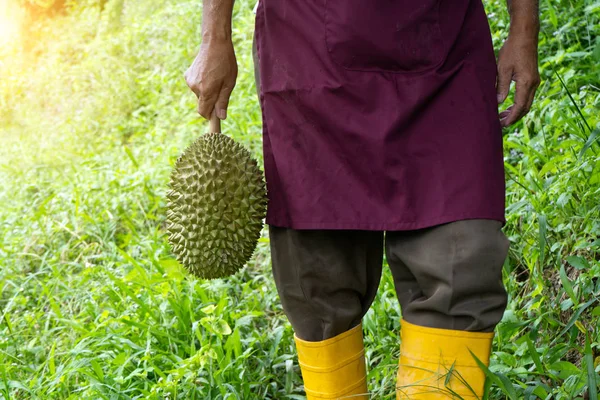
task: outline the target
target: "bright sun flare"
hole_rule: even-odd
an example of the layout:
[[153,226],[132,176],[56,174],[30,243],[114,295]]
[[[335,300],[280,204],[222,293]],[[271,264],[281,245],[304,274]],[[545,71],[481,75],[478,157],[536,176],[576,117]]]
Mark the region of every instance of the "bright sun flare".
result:
[[13,43],[18,39],[20,28],[20,10],[13,0],[0,0],[0,46],[4,47]]

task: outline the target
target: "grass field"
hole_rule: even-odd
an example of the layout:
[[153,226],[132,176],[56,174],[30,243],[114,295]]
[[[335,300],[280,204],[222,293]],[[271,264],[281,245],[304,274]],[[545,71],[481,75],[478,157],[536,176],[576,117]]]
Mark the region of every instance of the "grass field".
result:
[[[177,155],[207,127],[195,112],[195,99],[183,81],[183,73],[195,55],[200,37],[201,0],[109,0],[104,11],[92,4],[75,6],[69,13],[39,20],[22,40],[0,46],[0,399],[302,399],[303,394],[290,327],[283,314],[270,274],[268,240],[265,235],[249,267],[230,279],[213,281],[191,280],[172,257],[164,232],[165,196],[169,174]],[[542,0],[540,59],[542,82],[534,108],[523,122],[505,132],[508,224],[505,231],[513,244],[505,268],[505,282],[510,294],[510,304],[497,333],[489,375],[490,399],[598,399],[600,360],[600,85],[600,3],[596,0]],[[376,301],[364,320],[370,387],[373,399],[393,399],[400,313],[387,269]],[[254,87],[251,51],[253,1],[237,0],[234,27],[240,75],[224,129],[261,157],[261,120]],[[508,18],[503,0],[486,1],[496,49],[506,36]]]

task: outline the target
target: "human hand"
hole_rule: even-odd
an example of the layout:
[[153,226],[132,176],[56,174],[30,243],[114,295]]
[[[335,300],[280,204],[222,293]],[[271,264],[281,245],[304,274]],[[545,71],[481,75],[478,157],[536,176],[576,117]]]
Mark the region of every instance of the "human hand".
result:
[[198,113],[208,120],[214,111],[219,119],[224,120],[227,115],[227,109],[231,93],[235,87],[238,70],[233,44],[229,39],[217,39],[205,41],[201,44],[199,52],[194,61],[184,75],[187,84],[198,98]]
[[533,39],[529,37],[518,35],[510,35],[499,52],[498,61],[497,96],[499,105],[506,100],[510,89],[511,81],[516,81],[515,90],[514,103],[505,110],[500,113],[501,126],[505,127],[513,124],[520,120],[531,108],[535,95],[535,93],[540,83],[540,78],[538,68],[537,38]]

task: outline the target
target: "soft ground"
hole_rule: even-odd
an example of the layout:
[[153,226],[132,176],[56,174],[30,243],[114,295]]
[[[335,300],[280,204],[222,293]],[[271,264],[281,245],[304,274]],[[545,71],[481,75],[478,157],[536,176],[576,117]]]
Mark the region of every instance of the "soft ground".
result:
[[[164,234],[165,196],[169,173],[178,154],[207,127],[195,113],[195,101],[181,77],[198,49],[201,8],[200,0],[109,0],[102,12],[97,1],[81,1],[64,14],[40,17],[30,24],[21,38],[0,46],[0,399],[301,399],[303,394],[290,328],[283,315],[270,274],[267,236],[262,239],[250,265],[231,279],[212,281],[193,280],[174,260]],[[496,335],[490,373],[490,399],[597,399],[599,375],[600,217],[600,3],[595,0],[543,1],[540,46],[542,82],[534,108],[525,121],[505,132],[508,225],[505,230],[512,244],[504,275],[511,302]],[[376,302],[364,320],[370,388],[375,399],[393,399],[400,313],[387,269]],[[261,156],[261,121],[255,92],[250,48],[253,29],[252,1],[237,0],[234,27],[240,75],[224,130]],[[486,1],[496,49],[506,36],[508,18],[503,0]]]

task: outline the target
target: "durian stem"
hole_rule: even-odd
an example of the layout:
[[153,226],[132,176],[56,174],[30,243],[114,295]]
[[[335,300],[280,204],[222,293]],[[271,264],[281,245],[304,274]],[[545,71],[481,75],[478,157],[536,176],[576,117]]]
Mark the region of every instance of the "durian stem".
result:
[[209,124],[209,132],[212,133],[221,133],[221,123],[220,119],[216,116],[216,112],[214,111],[212,112]]

